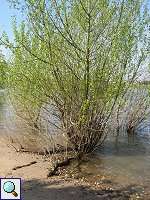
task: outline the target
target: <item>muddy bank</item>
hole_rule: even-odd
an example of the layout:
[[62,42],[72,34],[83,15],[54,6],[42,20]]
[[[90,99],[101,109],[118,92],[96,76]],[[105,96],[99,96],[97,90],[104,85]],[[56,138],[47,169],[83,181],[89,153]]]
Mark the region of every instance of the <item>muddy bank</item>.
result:
[[[100,199],[105,200],[114,199],[118,200],[139,199],[149,199],[149,196],[143,195],[142,191],[136,186],[131,185],[127,187],[122,187],[118,188],[112,187],[111,180],[108,180],[107,177],[99,177],[99,182],[91,182],[87,179],[83,177],[75,175],[75,173],[69,171],[65,168],[59,169],[59,177],[58,175],[48,178],[47,179],[47,174],[49,170],[51,163],[51,157],[46,157],[39,155],[28,153],[23,153],[15,152],[15,150],[7,146],[5,140],[1,138],[0,145],[0,177],[18,177],[22,178],[23,182],[22,192],[25,200],[41,200],[45,199],[54,200],[70,200],[70,199],[74,200],[78,199],[79,200],[95,200]],[[22,166],[24,167],[17,168],[17,166]]]

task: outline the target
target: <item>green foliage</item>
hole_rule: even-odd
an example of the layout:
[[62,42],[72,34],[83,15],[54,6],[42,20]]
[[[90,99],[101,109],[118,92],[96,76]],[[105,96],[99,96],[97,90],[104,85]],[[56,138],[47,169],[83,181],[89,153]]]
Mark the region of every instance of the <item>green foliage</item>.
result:
[[69,141],[74,145],[76,150],[80,152],[90,152],[99,144],[104,140],[107,133],[107,124],[115,106],[121,98],[128,88],[128,82],[132,83],[137,77],[137,73],[139,69],[148,56],[147,50],[148,48],[148,39],[145,35],[145,31],[148,20],[148,15],[141,13],[141,7],[144,3],[140,1],[131,1],[81,0],[75,0],[48,1],[42,0],[38,1],[25,0],[25,13],[28,17],[26,22],[22,23],[18,28],[14,21],[14,43],[12,44],[6,41],[9,47],[12,51],[12,62],[9,73],[9,86],[16,102],[20,102],[21,106],[28,111],[29,115],[28,120],[35,120],[45,105],[50,104],[56,108],[63,130],[66,134]]
[[7,65],[3,56],[1,54],[0,57],[0,89],[5,88],[6,82],[7,69],[8,71],[7,66]]

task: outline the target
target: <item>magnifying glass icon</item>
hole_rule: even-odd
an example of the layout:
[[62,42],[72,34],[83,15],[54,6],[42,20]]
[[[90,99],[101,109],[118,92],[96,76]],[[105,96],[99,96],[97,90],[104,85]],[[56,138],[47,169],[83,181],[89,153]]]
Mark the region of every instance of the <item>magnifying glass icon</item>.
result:
[[10,193],[16,197],[19,195],[15,192],[15,184],[13,182],[9,181],[8,181],[4,183],[3,188],[6,193]]

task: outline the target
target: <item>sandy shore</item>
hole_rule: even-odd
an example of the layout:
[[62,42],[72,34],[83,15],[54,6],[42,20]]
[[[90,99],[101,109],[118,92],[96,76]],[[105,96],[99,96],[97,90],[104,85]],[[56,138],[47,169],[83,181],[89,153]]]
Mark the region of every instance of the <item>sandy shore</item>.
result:
[[[50,161],[47,159],[41,156],[33,154],[23,153],[18,153],[14,150],[6,145],[4,140],[0,141],[0,177],[17,177],[22,178],[23,182],[22,193],[24,194],[22,195],[24,200],[46,200],[44,199],[51,200],[85,200],[91,200],[100,199],[98,193],[97,195],[95,191],[93,191],[85,185],[81,185],[78,180],[68,180],[63,177],[59,176],[51,178],[46,178],[48,171],[49,166],[50,168]],[[21,168],[16,170],[12,170],[15,166],[25,165],[33,161],[37,161],[37,163],[33,165],[26,167]]]
[[[116,200],[143,199],[143,198],[133,198],[132,194],[136,191],[132,191],[127,188],[123,188],[119,190],[105,190],[101,187],[96,190],[87,183],[82,181],[78,179],[73,179],[63,176],[56,176],[49,178],[47,178],[48,169],[50,168],[50,158],[46,158],[35,154],[23,153],[16,152],[13,148],[7,146],[5,140],[0,140],[0,177],[14,177],[21,178],[23,183],[22,192],[23,200],[70,200],[107,200],[112,199]],[[28,164],[34,161],[38,162],[30,166],[25,167],[15,170],[13,170],[14,167]]]

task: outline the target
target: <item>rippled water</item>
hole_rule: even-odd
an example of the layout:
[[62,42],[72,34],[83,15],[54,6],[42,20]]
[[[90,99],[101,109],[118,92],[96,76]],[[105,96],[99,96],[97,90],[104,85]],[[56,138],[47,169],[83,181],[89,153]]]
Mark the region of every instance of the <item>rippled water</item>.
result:
[[113,176],[114,183],[115,182],[119,184],[145,184],[150,181],[150,138],[149,134],[143,133],[145,134],[141,134],[128,137],[127,135],[121,136],[116,140],[116,138],[115,137],[107,140],[102,148],[98,149],[94,157],[92,157],[88,163],[84,167],[84,171],[90,172],[91,175],[105,174],[108,175]]
[[[112,136],[108,139],[103,146],[97,150],[95,154],[91,156],[91,159],[86,163],[82,163],[81,170],[84,175],[94,181],[98,180],[99,175],[102,174],[109,176],[113,178],[113,183],[117,185],[123,186],[133,184],[138,185],[142,185],[147,186],[150,190],[150,140],[149,127],[145,130],[141,131],[135,135],[127,136],[127,134],[123,134],[117,138]],[[5,126],[9,116],[11,112],[4,98],[3,90],[0,93],[0,134],[5,130]]]

